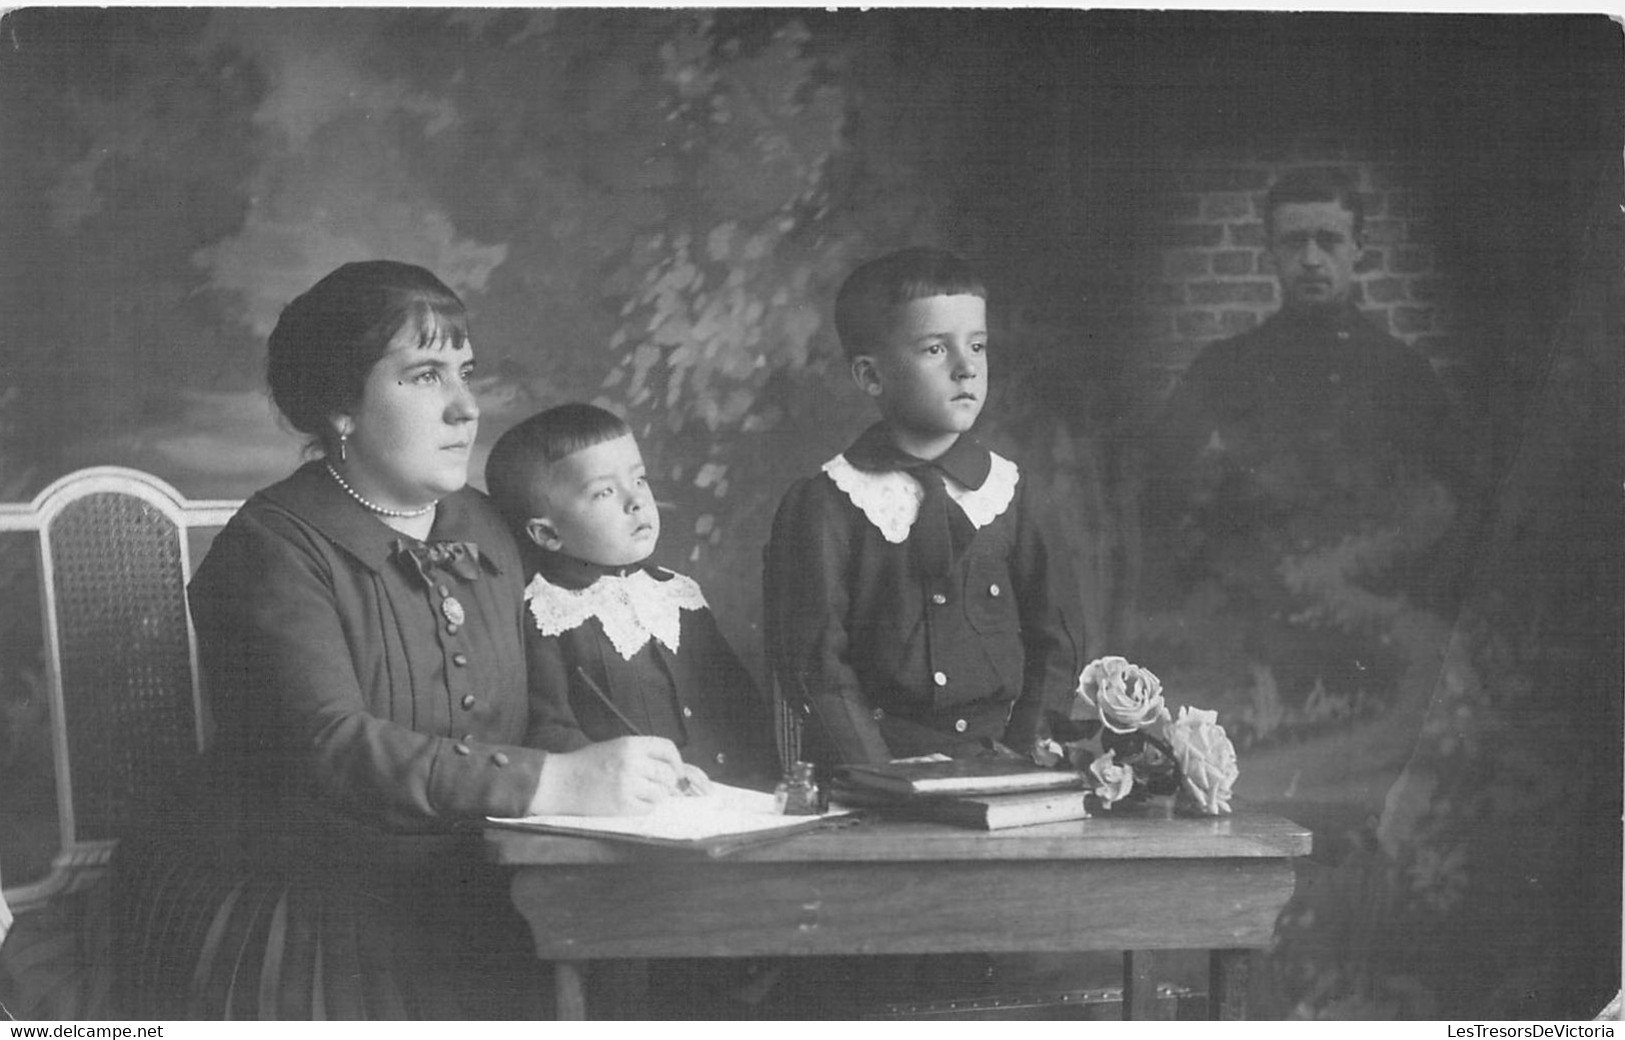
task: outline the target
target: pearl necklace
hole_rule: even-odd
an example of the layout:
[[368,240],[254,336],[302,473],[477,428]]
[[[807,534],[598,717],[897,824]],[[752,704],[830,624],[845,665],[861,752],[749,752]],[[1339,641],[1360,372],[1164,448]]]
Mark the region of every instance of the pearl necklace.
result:
[[351,487],[328,461],[325,465],[328,472],[341,488],[355,501],[371,512],[383,516],[395,518],[414,518],[424,516],[436,508],[438,501],[434,501],[423,507],[411,510],[396,510],[377,505],[361,495]]

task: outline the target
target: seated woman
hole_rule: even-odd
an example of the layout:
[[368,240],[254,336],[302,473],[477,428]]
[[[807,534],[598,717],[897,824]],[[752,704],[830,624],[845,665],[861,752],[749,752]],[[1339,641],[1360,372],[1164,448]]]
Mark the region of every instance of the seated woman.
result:
[[524,925],[508,904],[507,878],[480,858],[478,823],[487,815],[644,812],[676,790],[684,765],[670,741],[634,736],[555,755],[520,746],[529,723],[521,616],[524,578],[516,545],[485,496],[464,486],[480,413],[469,384],[474,362],[461,300],[432,274],[409,264],[375,261],[343,265],[287,306],[269,340],[268,383],[277,408],[322,453],[286,479],[254,495],[218,536],[189,588],[217,732],[196,776],[121,843],[115,861],[115,941],[121,1016],[144,1018],[513,1018],[546,1016],[545,985]]

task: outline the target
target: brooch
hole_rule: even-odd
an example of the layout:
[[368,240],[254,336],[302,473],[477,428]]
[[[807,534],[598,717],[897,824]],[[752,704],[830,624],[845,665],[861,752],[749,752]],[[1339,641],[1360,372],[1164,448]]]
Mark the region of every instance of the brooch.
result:
[[465,612],[461,603],[453,596],[447,596],[441,604],[441,610],[446,620],[453,625],[461,625],[465,619]]

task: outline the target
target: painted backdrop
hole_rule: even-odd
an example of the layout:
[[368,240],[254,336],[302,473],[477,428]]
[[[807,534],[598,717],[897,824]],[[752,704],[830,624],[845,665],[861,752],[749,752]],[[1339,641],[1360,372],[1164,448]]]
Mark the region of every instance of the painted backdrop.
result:
[[[1604,19],[1024,12],[33,9],[0,20],[0,493],[17,500],[82,464],[119,463],[154,471],[194,497],[241,497],[292,469],[302,448],[270,413],[261,385],[265,337],[284,303],[341,261],[381,255],[428,265],[467,298],[480,365],[483,448],[520,416],[563,400],[596,399],[628,414],[642,438],[666,517],[660,560],[697,576],[745,658],[760,667],[758,565],[768,519],[785,484],[841,449],[868,419],[840,363],[827,307],[854,262],[905,243],[947,244],[984,264],[993,286],[994,390],[982,433],[1064,503],[1088,609],[1090,653],[1125,653],[1168,678],[1170,701],[1215,707],[1243,745],[1241,795],[1314,826],[1319,847],[1279,928],[1260,1012],[1305,1017],[1589,1017],[1619,989],[1620,865],[1620,32]],[[1274,171],[1302,161],[1345,165],[1384,209],[1360,274],[1361,300],[1436,366],[1474,440],[1478,476],[1491,491],[1464,598],[1444,609],[1359,597],[1338,581],[1298,590],[1315,633],[1402,643],[1380,680],[1340,689],[1330,654],[1291,688],[1226,642],[1222,609],[1208,602],[1153,613],[1144,603],[1138,491],[1160,401],[1197,349],[1274,309],[1258,205]],[[50,857],[49,777],[28,557],[0,545],[0,821],[0,870],[14,882]]]

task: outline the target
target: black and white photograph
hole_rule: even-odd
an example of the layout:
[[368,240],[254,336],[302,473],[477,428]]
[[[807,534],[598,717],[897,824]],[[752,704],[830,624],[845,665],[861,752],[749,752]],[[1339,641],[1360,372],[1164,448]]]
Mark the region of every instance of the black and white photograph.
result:
[[913,7],[45,6],[0,13],[0,948],[0,1020],[155,1027],[201,1021],[849,1022],[867,1034],[1001,1020],[1336,1022],[1581,1024],[1565,1036],[1609,1036],[1621,1013],[1625,765],[1625,29],[1608,13]]

